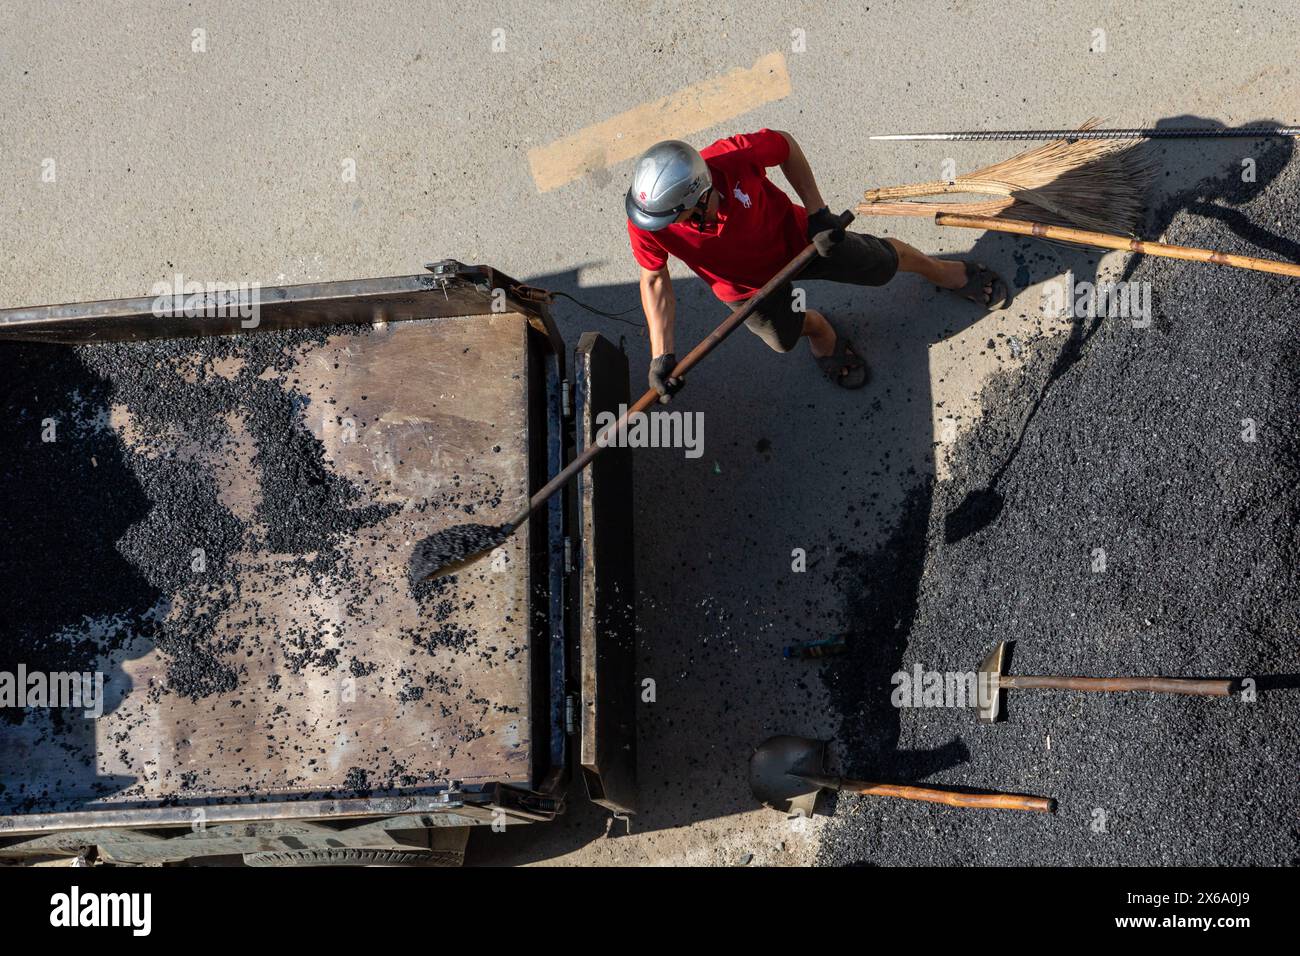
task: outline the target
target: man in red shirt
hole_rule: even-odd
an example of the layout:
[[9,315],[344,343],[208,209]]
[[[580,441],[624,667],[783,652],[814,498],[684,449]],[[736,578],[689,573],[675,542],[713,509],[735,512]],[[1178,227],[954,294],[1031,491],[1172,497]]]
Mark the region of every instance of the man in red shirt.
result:
[[[641,267],[640,290],[651,342],[650,384],[666,402],[684,383],[670,374],[676,364],[674,345],[675,299],[667,267],[668,258],[675,255],[710,285],[718,298],[735,308],[751,296],[820,233],[839,229],[821,196],[808,161],[790,133],[766,129],[719,140],[699,153],[683,141],[666,141],[649,148],[637,161],[625,204],[633,256]],[[838,243],[821,245],[826,257],[813,260],[800,277],[881,286],[899,271],[916,273],[989,309],[1004,307],[1009,296],[1003,279],[981,265],[929,257],[902,241],[846,232]],[[776,351],[787,352],[806,335],[813,355],[827,377],[845,388],[859,388],[869,380],[868,364],[817,310],[801,308],[790,285],[775,292],[745,323]],[[765,173],[778,165],[804,204],[796,205]]]

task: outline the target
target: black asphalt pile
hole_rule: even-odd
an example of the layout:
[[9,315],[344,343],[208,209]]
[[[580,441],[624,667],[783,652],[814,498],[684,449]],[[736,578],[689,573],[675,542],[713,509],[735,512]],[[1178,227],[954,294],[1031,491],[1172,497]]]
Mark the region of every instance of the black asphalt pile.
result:
[[[1056,797],[1057,815],[951,809],[878,798],[840,797],[824,832],[820,859],[829,864],[1283,864],[1300,862],[1296,773],[1300,758],[1300,281],[1207,265],[1145,258],[1125,278],[1151,286],[1155,320],[1144,329],[1125,318],[1076,319],[1068,342],[1039,344],[1026,367],[997,375],[982,397],[986,415],[956,449],[951,480],[917,489],[892,540],[878,552],[846,556],[839,571],[852,631],[850,653],[823,666],[842,720],[835,751],[845,773],[869,779],[1003,790]],[[1016,641],[1010,673],[1253,677],[1253,695],[1206,699],[1134,693],[1009,692],[1004,723],[980,725],[973,710],[943,706],[898,709],[889,702],[896,672],[971,672],[999,640]],[[1274,153],[1259,161],[1260,182],[1212,181],[1175,200],[1167,242],[1300,261],[1300,170]],[[1043,383],[1051,381],[1039,408],[1030,415]]]
[[[297,350],[353,329],[327,328],[78,347],[26,346],[5,349],[9,377],[2,483],[7,503],[7,545],[3,550],[6,622],[5,659],[48,670],[88,670],[98,653],[112,652],[130,638],[154,641],[168,660],[167,685],[154,690],[198,698],[235,689],[240,678],[228,661],[243,637],[210,638],[214,622],[243,598],[232,555],[258,552],[289,556],[276,566],[345,578],[350,572],[338,543],[389,516],[398,506],[363,505],[360,492],[326,466],[321,444],[303,422],[303,398],[267,370],[290,380]],[[242,521],[222,502],[211,463],[226,457],[235,441],[227,417],[235,413],[257,449],[252,460],[260,499],[253,522]],[[306,621],[300,633],[279,635],[289,669],[341,667],[337,652],[322,650],[321,622]],[[93,639],[67,640],[66,633],[84,633],[86,618],[112,621]],[[130,418],[125,440],[109,422],[112,407],[125,407]],[[62,431],[53,442],[43,440],[41,423],[50,417]]]

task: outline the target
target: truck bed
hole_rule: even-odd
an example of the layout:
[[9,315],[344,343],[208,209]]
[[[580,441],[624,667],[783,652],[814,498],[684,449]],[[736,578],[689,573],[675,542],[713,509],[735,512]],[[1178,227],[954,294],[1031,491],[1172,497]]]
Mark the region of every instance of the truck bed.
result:
[[[58,362],[35,358],[7,395],[12,467],[5,466],[4,577],[51,589],[54,599],[32,603],[14,590],[0,625],[0,672],[36,666],[103,673],[106,704],[99,720],[68,709],[0,713],[0,816],[429,792],[456,782],[531,783],[534,749],[529,711],[535,669],[527,535],[519,533],[488,559],[433,587],[412,587],[405,564],[416,540],[448,524],[504,521],[528,496],[531,477],[528,318],[512,312],[258,334],[95,345],[23,345],[24,350],[58,350]],[[39,441],[42,421],[57,421],[57,441]]]

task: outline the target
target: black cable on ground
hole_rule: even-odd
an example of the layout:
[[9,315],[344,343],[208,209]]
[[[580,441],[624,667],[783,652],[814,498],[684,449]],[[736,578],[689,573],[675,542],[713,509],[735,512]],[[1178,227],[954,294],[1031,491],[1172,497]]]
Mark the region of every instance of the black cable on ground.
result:
[[642,327],[642,323],[622,318],[625,314],[638,310],[640,305],[634,306],[619,312],[608,312],[594,307],[565,292],[544,290],[529,286],[519,285],[512,290],[523,298],[534,300],[562,297],[568,299],[583,309],[594,314],[638,328]]

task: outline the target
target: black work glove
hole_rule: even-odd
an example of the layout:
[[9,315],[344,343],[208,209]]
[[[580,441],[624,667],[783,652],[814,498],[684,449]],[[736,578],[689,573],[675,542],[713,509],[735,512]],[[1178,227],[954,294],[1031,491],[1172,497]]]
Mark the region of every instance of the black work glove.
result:
[[845,229],[841,226],[837,217],[829,211],[828,207],[824,207],[808,215],[808,227],[807,232],[809,240],[815,244],[818,254],[825,258],[832,255],[834,248],[845,237]]
[[666,353],[652,359],[650,366],[648,378],[650,387],[658,393],[660,403],[667,403],[671,400],[671,396],[682,389],[685,383],[683,378],[671,377],[671,373],[678,363],[674,353]]

